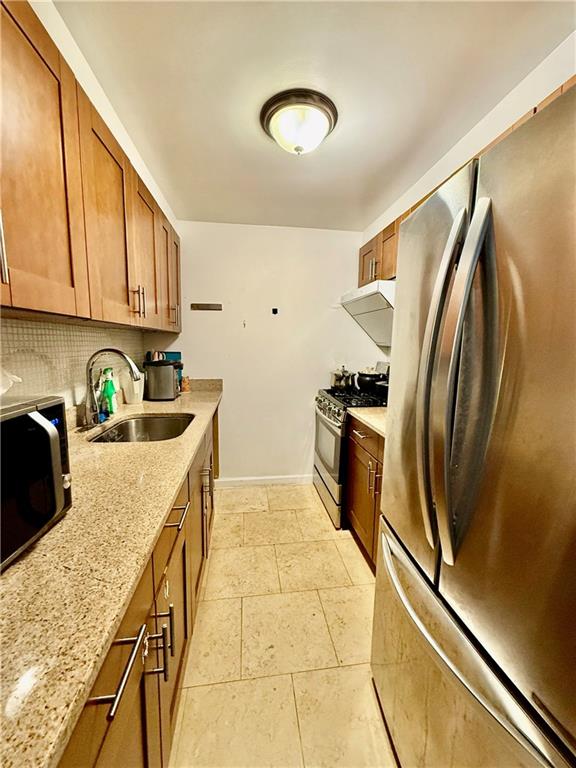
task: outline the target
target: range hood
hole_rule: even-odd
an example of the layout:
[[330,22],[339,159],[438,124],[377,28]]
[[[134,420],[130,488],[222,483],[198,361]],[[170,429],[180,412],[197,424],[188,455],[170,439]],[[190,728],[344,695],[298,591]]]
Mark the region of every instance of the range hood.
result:
[[341,298],[341,304],[346,310],[380,348],[386,348],[391,346],[394,302],[395,298],[395,280],[377,280],[345,294]]

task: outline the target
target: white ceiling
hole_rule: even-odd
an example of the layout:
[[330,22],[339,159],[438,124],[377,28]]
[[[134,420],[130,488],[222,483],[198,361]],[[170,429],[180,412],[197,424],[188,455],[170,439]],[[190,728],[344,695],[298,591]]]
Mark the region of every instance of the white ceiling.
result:
[[[417,179],[574,29],[574,6],[570,3],[296,2],[65,2],[56,5],[178,218],[194,220],[362,230]],[[304,85],[324,92],[336,102],[341,117],[335,131],[316,152],[299,157],[283,152],[260,130],[259,107],[276,91]]]

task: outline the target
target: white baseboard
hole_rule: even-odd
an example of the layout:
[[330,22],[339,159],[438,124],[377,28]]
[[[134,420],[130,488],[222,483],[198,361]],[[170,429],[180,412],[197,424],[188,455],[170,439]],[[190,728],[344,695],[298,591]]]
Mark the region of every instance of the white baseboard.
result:
[[227,478],[220,478],[215,480],[215,487],[219,488],[260,485],[305,485],[312,484],[313,474],[308,475],[272,476],[245,477]]

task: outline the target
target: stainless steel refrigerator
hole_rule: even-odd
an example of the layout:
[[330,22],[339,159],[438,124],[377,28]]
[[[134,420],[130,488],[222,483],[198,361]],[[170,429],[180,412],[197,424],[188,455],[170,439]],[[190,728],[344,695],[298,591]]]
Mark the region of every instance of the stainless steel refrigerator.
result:
[[372,655],[372,676],[401,768],[420,766],[504,768],[539,765],[562,766],[576,763],[576,94],[575,87],[475,161],[459,171],[401,225],[400,234],[387,430],[385,448]]

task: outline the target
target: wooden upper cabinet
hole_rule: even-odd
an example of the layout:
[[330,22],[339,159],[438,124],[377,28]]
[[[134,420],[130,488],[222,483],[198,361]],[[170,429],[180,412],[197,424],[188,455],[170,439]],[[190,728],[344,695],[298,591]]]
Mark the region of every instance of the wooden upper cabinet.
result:
[[171,266],[171,227],[168,220],[158,206],[156,206],[156,240],[160,271],[160,283],[162,327],[167,330],[173,330],[174,326],[173,320],[175,315],[170,312],[169,305],[169,278]]
[[120,146],[83,91],[78,86],[78,102],[83,193],[92,318],[127,324],[140,324],[141,316],[140,307],[141,297],[137,280],[132,248],[129,247],[130,165]]
[[180,293],[181,289],[180,278],[180,239],[161,210],[157,206],[157,245],[160,261],[161,288],[163,299],[163,325],[164,329],[176,332],[181,331],[181,306]]
[[84,317],[90,317],[90,310],[81,187],[76,88],[74,76],[29,5],[22,2],[3,2],[1,8],[1,188],[3,228],[8,275],[2,274],[2,303],[18,307]]
[[181,320],[181,282],[180,278],[181,272],[180,243],[180,238],[172,227],[170,230],[170,266],[168,278],[169,304],[169,308],[174,330],[180,332],[182,327]]
[[359,273],[358,286],[360,287],[369,283],[376,279],[375,275],[379,266],[381,258],[382,240],[380,233],[360,248],[359,255]]
[[396,233],[382,242],[382,255],[376,279],[386,280],[394,278],[396,276],[397,254],[398,235]]
[[142,326],[150,328],[162,328],[164,319],[164,302],[162,293],[161,262],[156,235],[157,221],[156,202],[134,169],[131,169],[131,238],[131,245],[136,272],[137,283],[136,291],[138,315]]
[[394,278],[396,274],[397,232],[399,222],[395,221],[360,248],[359,255],[359,276],[358,287],[363,286],[375,280],[385,280]]

